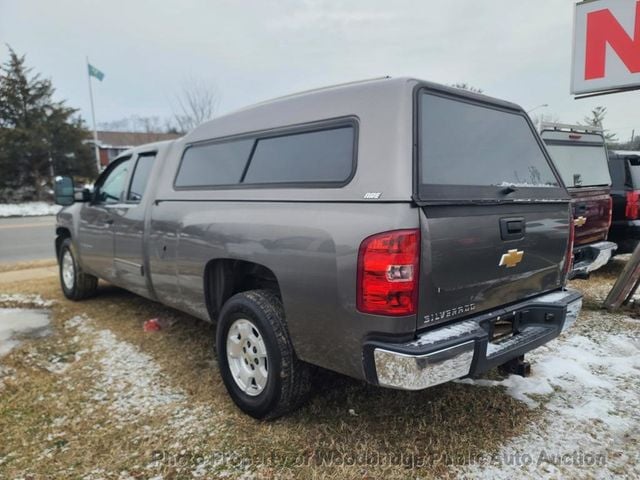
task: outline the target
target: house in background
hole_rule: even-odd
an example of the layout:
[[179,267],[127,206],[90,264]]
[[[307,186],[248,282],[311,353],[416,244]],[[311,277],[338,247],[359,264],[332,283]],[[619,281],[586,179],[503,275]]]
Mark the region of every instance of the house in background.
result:
[[[136,132],[104,131],[97,131],[100,163],[103,169],[121,153],[131,148],[148,143],[179,138],[181,135],[174,133],[158,133]],[[94,144],[93,135],[86,142],[93,147]]]

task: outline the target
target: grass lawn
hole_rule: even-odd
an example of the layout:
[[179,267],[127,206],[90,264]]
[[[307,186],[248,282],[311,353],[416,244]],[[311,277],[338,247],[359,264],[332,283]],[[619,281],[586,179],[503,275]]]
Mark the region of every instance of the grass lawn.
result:
[[[29,307],[29,294],[52,300],[52,332],[44,338],[26,339],[0,362],[0,478],[243,478],[435,478],[464,476],[459,469],[483,455],[492,455],[511,440],[519,438],[550,414],[544,407],[552,395],[541,396],[540,406],[533,408],[507,394],[506,389],[451,382],[422,392],[404,392],[378,388],[329,372],[317,372],[315,394],[306,406],[287,417],[271,422],[260,422],[242,414],[230,400],[219,377],[213,352],[214,330],[210,325],[104,283],[97,298],[75,303],[62,298],[56,277],[3,286],[3,293],[22,293],[26,298],[0,301],[0,307]],[[609,286],[621,266],[617,264],[587,282],[573,282],[588,293],[587,307],[597,314],[597,296]],[[157,316],[172,325],[159,332],[145,333],[142,327],[144,321]],[[580,329],[608,328],[588,319]],[[632,322],[623,327],[637,335],[640,327]],[[494,372],[489,377],[500,380]]]

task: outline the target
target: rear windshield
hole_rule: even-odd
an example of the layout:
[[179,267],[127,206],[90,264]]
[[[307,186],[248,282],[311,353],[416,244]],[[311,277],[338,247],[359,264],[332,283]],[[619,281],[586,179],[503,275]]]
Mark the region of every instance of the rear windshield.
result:
[[611,180],[607,162],[607,157],[604,145],[595,146],[575,144],[571,145],[547,143],[547,148],[558,171],[567,187],[585,187],[592,186],[611,185]]
[[419,178],[422,188],[430,185],[445,186],[468,186],[491,187],[497,192],[499,187],[559,187],[558,182],[531,127],[523,115],[439,95],[423,93],[420,99],[420,117]]

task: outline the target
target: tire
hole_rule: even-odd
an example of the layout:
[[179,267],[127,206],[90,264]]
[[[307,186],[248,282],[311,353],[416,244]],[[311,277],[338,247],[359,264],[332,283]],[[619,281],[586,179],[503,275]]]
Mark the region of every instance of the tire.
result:
[[267,290],[253,290],[234,295],[224,305],[219,316],[216,335],[216,347],[221,377],[231,398],[242,411],[257,419],[274,419],[298,408],[308,397],[311,390],[311,367],[296,357],[287,331],[282,303],[276,294]]
[[95,295],[97,290],[98,278],[92,275],[82,272],[76,259],[73,246],[70,238],[66,238],[62,243],[60,247],[58,260],[59,266],[59,277],[62,290],[66,298],[76,301],[91,297]]

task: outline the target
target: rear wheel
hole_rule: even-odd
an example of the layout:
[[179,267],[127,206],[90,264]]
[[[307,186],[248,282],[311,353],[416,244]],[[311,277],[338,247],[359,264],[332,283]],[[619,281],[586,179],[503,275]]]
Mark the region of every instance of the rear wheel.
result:
[[95,295],[97,288],[98,280],[95,276],[82,272],[76,260],[73,250],[71,239],[67,238],[62,243],[59,253],[59,265],[60,281],[63,292],[66,298],[73,300],[80,300]]
[[220,370],[223,381],[232,399],[241,410],[255,418],[264,419],[276,418],[298,407],[307,398],[310,391],[310,366],[297,359],[287,332],[282,304],[276,294],[266,290],[252,290],[235,295],[226,302],[219,316],[216,338],[216,346]]

